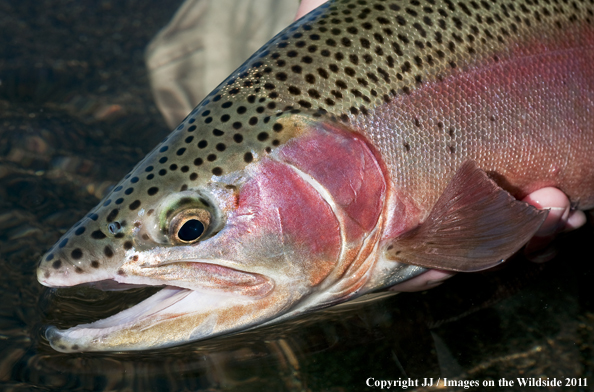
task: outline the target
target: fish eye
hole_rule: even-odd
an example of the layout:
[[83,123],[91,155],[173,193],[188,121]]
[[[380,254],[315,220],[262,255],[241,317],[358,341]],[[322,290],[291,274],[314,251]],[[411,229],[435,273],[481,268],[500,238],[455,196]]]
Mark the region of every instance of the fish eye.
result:
[[177,235],[179,239],[186,242],[190,242],[200,238],[204,231],[204,227],[203,223],[196,219],[191,219],[186,221],[178,231]]
[[170,237],[174,243],[189,244],[197,242],[204,234],[207,231],[210,224],[211,217],[209,212],[203,209],[194,208],[181,211],[172,218],[169,228]]

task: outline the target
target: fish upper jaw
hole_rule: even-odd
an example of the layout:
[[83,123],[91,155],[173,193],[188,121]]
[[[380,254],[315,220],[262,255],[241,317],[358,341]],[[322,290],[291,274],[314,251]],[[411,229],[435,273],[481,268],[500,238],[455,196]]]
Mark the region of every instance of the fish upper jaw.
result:
[[[53,288],[74,286],[80,284],[113,281],[122,286],[174,286],[180,288],[204,292],[215,291],[225,292],[254,297],[261,297],[267,295],[274,287],[274,280],[266,275],[239,269],[240,263],[219,259],[179,259],[174,257],[179,253],[185,254],[174,249],[170,251],[161,247],[148,252],[137,252],[132,249],[127,252],[125,259],[121,261],[118,268],[107,269],[98,271],[92,275],[83,275],[74,273],[74,265],[70,269],[67,265],[57,274],[46,277],[44,269],[39,268],[37,272],[39,281],[42,285]],[[164,252],[169,256],[165,262],[161,262]]]
[[[205,292],[216,291],[230,293],[252,297],[262,297],[269,294],[275,285],[274,279],[264,274],[242,269],[239,263],[221,259],[169,259],[164,262],[160,262],[150,255],[143,257],[129,257],[127,262],[122,265],[114,279],[117,283],[151,285],[155,286],[164,285]],[[172,251],[171,257],[175,255],[175,250]]]
[[101,281],[113,279],[117,276],[117,268],[104,268],[98,269],[91,274],[86,274],[80,273],[81,267],[70,261],[64,260],[59,260],[60,264],[59,268],[53,268],[51,264],[46,263],[39,266],[37,270],[37,281],[44,286],[52,288],[69,287],[81,284]]

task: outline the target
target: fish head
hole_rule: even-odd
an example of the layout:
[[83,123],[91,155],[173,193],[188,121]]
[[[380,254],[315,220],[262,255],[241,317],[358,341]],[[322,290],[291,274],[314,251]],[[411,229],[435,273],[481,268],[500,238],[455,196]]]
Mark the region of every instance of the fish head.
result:
[[292,112],[283,113],[248,133],[231,132],[225,127],[197,131],[195,123],[208,108],[194,113],[128,174],[99,205],[62,237],[43,257],[38,269],[38,280],[45,286],[61,287],[85,284],[107,287],[114,283],[121,285],[166,286],[163,290],[136,306],[104,320],[63,330],[50,327],[46,334],[53,347],[60,351],[131,350],[169,346],[258,325],[325,304],[346,300],[363,285],[368,267],[362,267],[373,251],[379,235],[385,188],[384,178],[370,145],[357,134],[332,121]]
[[[306,311],[344,301],[362,293],[376,257],[392,189],[385,165],[371,142],[349,120],[359,111],[350,100],[345,100],[343,109],[333,108],[341,96],[330,76],[336,69],[324,59],[326,51],[313,46],[305,57],[296,56],[304,44],[303,36],[317,42],[319,35],[311,32],[314,21],[323,19],[330,6],[326,4],[294,23],[258,51],[203,100],[172,133],[141,161],[95,208],[42,257],[37,278],[44,285],[55,288],[89,283],[104,289],[112,284],[160,286],[164,289],[135,306],[105,319],[63,330],[49,327],[45,333],[52,347],[62,352],[138,350],[170,346],[277,321]],[[391,89],[377,86],[378,97],[387,97]],[[332,91],[336,100],[319,98],[325,90]]]

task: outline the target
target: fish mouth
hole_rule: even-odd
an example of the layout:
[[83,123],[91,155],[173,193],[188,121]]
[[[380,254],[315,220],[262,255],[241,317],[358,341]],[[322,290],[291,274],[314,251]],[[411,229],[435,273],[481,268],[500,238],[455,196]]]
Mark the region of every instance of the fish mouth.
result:
[[274,283],[272,279],[262,274],[233,268],[227,260],[196,261],[183,259],[152,264],[124,264],[113,278],[117,283],[155,286],[162,285],[172,286],[200,291],[209,290],[228,292],[253,297],[265,296],[273,289]]
[[[264,318],[270,318],[276,312],[267,310],[267,306],[278,294],[272,279],[263,275],[238,270],[213,264],[181,261],[170,263],[157,268],[150,268],[143,278],[118,275],[111,280],[102,280],[94,282],[85,282],[84,285],[103,290],[124,290],[144,286],[164,285],[165,287],[150,297],[127,309],[104,319],[62,330],[50,325],[45,331],[45,335],[51,346],[57,351],[66,353],[86,351],[126,351],[168,347],[246,328]],[[191,288],[167,284],[176,275],[180,283],[184,284],[192,278],[199,278],[191,282]],[[159,285],[152,276],[158,274],[158,268],[163,268]],[[187,272],[185,276],[178,275],[181,269]],[[211,279],[206,278],[210,272]]]

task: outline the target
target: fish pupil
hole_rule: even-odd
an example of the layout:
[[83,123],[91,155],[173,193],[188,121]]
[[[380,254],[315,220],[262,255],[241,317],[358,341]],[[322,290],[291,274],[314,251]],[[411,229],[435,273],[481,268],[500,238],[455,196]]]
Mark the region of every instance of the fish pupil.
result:
[[203,223],[195,219],[191,219],[184,223],[178,232],[178,237],[183,241],[189,242],[198,239],[202,235],[204,231],[204,227]]

